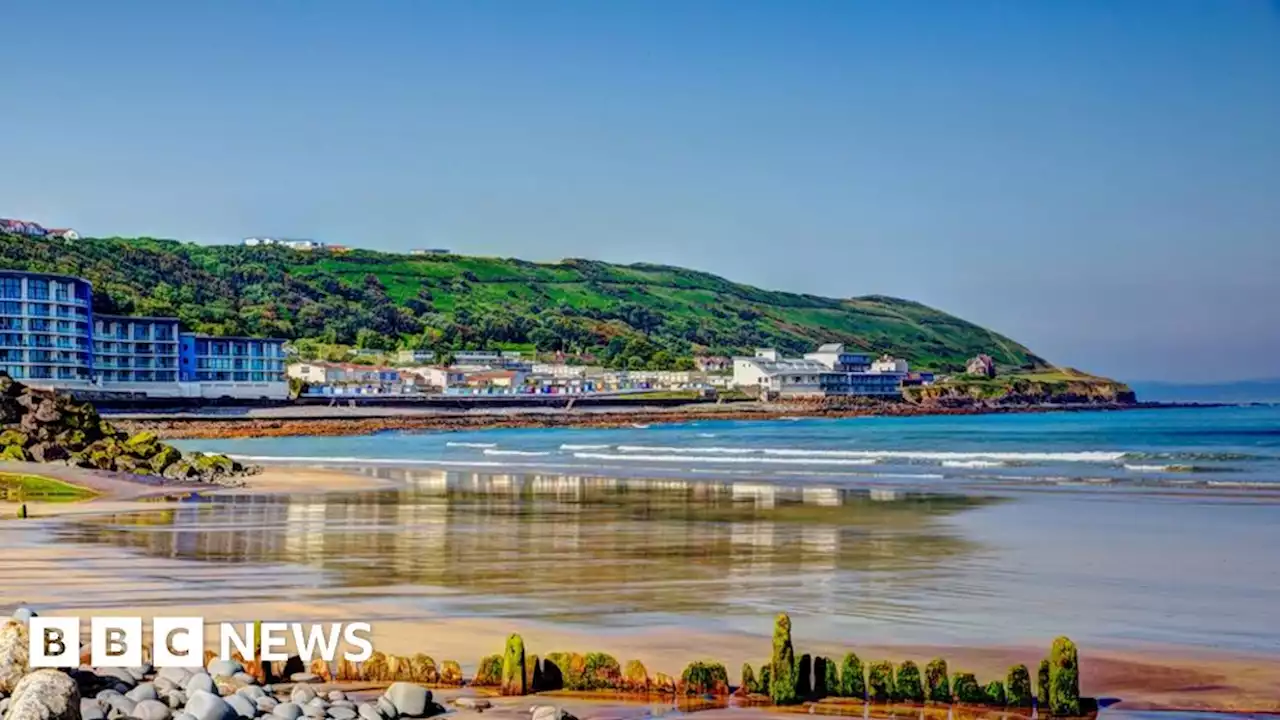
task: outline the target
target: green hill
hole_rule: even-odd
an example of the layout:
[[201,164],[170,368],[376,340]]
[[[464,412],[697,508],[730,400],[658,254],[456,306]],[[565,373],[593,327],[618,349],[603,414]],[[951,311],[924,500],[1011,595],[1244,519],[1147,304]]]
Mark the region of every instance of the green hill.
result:
[[974,354],[987,353],[1006,369],[1046,367],[1046,363],[1021,344],[973,324],[915,302],[878,295],[839,299],[758,289],[702,272],[651,264],[618,265],[575,258],[556,263],[452,255],[418,256],[362,251],[340,254],[300,252],[280,247],[209,246],[154,239],[46,240],[0,235],[0,267],[78,275],[94,283],[96,312],[176,316],[190,329],[208,333],[264,335],[350,344],[379,349],[416,348],[440,350],[521,346],[597,354],[606,364],[656,367],[686,364],[693,353],[733,354],[768,345],[799,353],[823,342],[840,342],[873,353],[886,352],[909,359],[917,368],[955,372]]

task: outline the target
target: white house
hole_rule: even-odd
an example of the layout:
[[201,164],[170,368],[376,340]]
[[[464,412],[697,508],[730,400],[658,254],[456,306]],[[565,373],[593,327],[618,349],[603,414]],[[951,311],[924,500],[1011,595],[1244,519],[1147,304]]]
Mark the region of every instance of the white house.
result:
[[758,349],[753,357],[733,357],[733,385],[744,388],[756,387],[764,394],[782,397],[823,396],[821,377],[828,368],[818,361],[798,358],[784,359],[773,349]]
[[769,396],[784,397],[856,396],[896,396],[901,394],[901,385],[908,372],[906,361],[885,356],[873,363],[868,355],[846,351],[842,344],[827,344],[801,358],[782,358],[775,349],[758,349],[754,357],[734,357],[733,385],[741,388],[756,387]]

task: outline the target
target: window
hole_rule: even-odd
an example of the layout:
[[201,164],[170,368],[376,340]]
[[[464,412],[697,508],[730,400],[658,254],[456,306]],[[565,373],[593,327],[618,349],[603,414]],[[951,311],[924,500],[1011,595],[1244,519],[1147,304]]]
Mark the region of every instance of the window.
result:
[[49,299],[49,281],[44,279],[28,279],[28,297],[35,299]]

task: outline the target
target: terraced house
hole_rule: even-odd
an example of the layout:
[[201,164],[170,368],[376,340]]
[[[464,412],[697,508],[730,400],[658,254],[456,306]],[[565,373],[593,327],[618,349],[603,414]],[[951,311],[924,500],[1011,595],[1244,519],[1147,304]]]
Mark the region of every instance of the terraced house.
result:
[[149,397],[232,399],[283,399],[289,397],[284,368],[283,340],[258,338],[220,338],[181,332],[177,318],[95,315],[92,311],[92,288],[88,281],[75,277],[0,269],[0,371],[35,386]]

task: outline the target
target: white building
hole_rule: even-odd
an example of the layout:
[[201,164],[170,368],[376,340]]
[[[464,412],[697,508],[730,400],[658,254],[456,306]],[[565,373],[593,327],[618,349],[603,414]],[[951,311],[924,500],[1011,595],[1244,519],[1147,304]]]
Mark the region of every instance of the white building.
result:
[[421,364],[429,363],[435,360],[436,355],[435,352],[427,350],[401,350],[397,352],[397,362],[404,364],[412,364],[416,363]]
[[897,396],[901,394],[901,385],[908,372],[907,361],[884,357],[873,363],[868,355],[847,351],[842,344],[826,344],[800,358],[782,358],[775,349],[758,349],[754,357],[734,357],[733,385],[740,388],[756,387],[766,396],[787,397],[860,396]]

